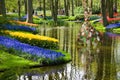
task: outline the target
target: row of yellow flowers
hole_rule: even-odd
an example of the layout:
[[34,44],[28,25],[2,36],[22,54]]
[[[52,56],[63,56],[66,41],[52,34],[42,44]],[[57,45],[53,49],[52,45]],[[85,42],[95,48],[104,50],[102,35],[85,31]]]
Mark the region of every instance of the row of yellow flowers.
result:
[[22,38],[28,38],[29,40],[33,39],[44,40],[56,42],[58,42],[58,40],[57,39],[44,36],[41,36],[37,34],[36,35],[34,34],[28,33],[24,33],[19,31],[15,32],[16,31],[12,32],[14,31],[5,30],[4,32],[12,36],[16,36]]
[[31,45],[45,48],[50,49],[58,49],[59,48],[58,43],[59,41],[57,39],[48,37],[46,36],[41,36],[37,34],[25,33],[27,32],[13,31],[5,30],[1,32],[5,34],[6,34],[15,38],[24,43],[31,44]]

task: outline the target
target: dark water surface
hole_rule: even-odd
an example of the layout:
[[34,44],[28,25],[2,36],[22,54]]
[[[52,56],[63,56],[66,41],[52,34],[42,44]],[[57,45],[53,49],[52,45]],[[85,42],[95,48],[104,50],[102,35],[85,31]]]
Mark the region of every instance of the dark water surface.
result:
[[42,25],[39,29],[39,34],[56,38],[59,40],[60,50],[62,50],[67,52],[71,54],[72,60],[72,61],[66,64],[53,66],[44,67],[40,68],[26,69],[19,69],[9,70],[2,73],[0,73],[0,80],[120,80],[120,36],[114,36],[110,34],[106,33],[102,33],[101,36],[102,38],[98,45],[96,42],[92,42],[92,44],[96,44],[96,46],[80,46],[77,41],[77,39],[79,31],[81,24],[79,23],[70,23],[70,24],[65,27],[66,26],[49,27],[51,26]]

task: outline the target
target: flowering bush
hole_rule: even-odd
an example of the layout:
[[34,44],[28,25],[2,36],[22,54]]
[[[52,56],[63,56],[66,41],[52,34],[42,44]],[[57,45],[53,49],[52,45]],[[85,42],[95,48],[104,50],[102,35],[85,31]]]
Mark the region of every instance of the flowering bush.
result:
[[[0,36],[0,45],[1,45],[7,48],[8,49],[13,49],[19,52],[19,54],[16,54],[23,57],[29,59],[27,57],[33,58],[32,61],[33,59],[38,61],[42,58],[50,60],[54,60],[53,61],[57,59],[58,58],[66,56],[64,55],[60,52],[56,52],[51,50],[40,48],[36,46],[32,46],[24,43],[22,43],[14,39],[3,36]],[[24,57],[25,54],[28,55]],[[22,54],[23,52],[24,54]]]
[[3,29],[11,30],[24,31],[36,33],[37,32],[36,28],[24,26],[12,25],[9,24],[5,24],[1,26],[3,26]]
[[7,31],[4,31],[5,34],[9,34],[10,36],[14,37],[22,42],[30,44],[34,46],[37,46],[50,49],[58,49],[58,40],[53,38],[42,36],[36,34],[36,35],[29,33],[17,32],[19,31],[15,32],[6,30]]

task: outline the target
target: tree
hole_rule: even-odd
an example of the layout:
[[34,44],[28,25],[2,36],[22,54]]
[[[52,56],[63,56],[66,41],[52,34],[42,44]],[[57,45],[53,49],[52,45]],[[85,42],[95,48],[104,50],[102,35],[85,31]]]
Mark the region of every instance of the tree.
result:
[[33,23],[33,16],[34,10],[33,9],[32,0],[27,0],[27,18],[26,22],[31,23]]
[[19,19],[20,21],[21,11],[21,7],[20,0],[18,0],[18,13]]
[[46,0],[43,0],[43,8],[44,20],[46,17],[46,6],[44,5],[46,5],[45,1],[46,3]]
[[118,1],[116,0],[115,0],[115,4],[114,8],[116,8],[116,13],[117,11],[117,5]]
[[2,16],[6,17],[6,11],[5,4],[5,0],[0,0],[0,12],[2,15]]
[[52,16],[54,20],[55,23],[57,23],[57,19],[58,11],[58,0],[51,0],[51,6]]
[[64,0],[64,2],[65,12],[66,16],[69,16],[69,0]]
[[105,27],[108,23],[106,13],[106,0],[101,0],[101,7],[102,11],[101,9],[103,20],[103,24]]
[[24,4],[25,10],[25,14],[27,14],[27,0],[24,0]]
[[109,17],[112,18],[113,18],[113,0],[109,0],[105,3],[108,3],[108,7]]
[[71,0],[72,10],[72,16],[74,16],[74,0]]

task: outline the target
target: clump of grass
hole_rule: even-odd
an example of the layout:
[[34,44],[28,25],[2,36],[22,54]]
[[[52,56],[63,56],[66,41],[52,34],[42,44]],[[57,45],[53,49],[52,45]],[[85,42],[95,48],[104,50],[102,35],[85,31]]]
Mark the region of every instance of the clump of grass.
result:
[[120,28],[116,28],[112,29],[113,33],[119,33],[120,35]]
[[0,50],[0,70],[8,69],[20,67],[26,67],[30,66],[28,67],[35,65],[39,64],[36,62],[32,62],[34,61],[27,60],[23,58],[10,54],[7,52],[3,50]]
[[105,32],[106,30],[106,28],[102,25],[104,24],[98,23],[93,24],[95,23],[91,23],[92,26],[97,30],[101,32]]

